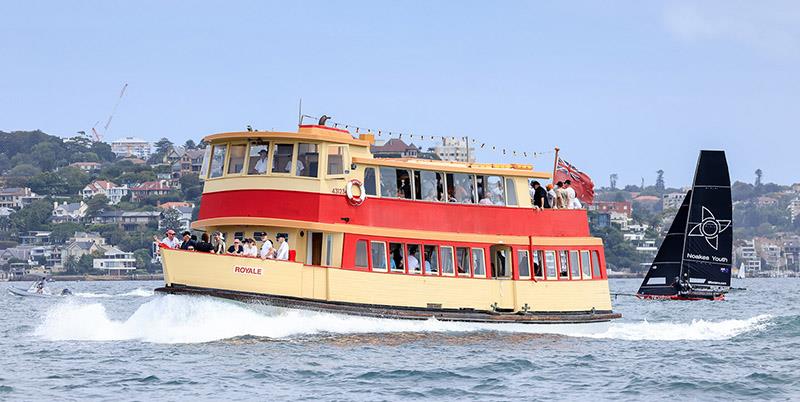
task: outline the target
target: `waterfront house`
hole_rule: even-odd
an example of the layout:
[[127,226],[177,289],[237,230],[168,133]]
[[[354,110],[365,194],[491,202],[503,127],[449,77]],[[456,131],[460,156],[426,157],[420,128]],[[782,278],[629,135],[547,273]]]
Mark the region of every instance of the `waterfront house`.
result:
[[132,201],[136,202],[144,199],[150,196],[154,196],[165,195],[174,190],[176,187],[171,186],[168,180],[161,180],[157,181],[148,181],[132,187],[130,189]]
[[85,199],[93,197],[97,195],[103,195],[107,197],[110,205],[114,205],[120,202],[124,196],[128,194],[129,190],[127,185],[119,186],[112,182],[104,180],[96,180],[87,185],[81,190],[80,195]]
[[88,209],[88,205],[82,201],[78,203],[71,203],[63,202],[60,204],[54,201],[54,207],[52,212],[51,221],[54,223],[79,222],[86,216]]
[[93,258],[93,268],[99,270],[106,270],[109,275],[122,275],[127,274],[136,269],[136,260],[133,255],[133,253],[125,252],[114,246],[110,246],[103,251],[103,256],[98,258]]

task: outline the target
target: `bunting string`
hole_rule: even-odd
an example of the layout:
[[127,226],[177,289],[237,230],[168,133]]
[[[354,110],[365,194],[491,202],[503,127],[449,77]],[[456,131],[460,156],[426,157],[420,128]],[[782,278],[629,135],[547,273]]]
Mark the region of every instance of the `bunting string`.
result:
[[[468,136],[442,136],[427,134],[419,134],[412,131],[407,132],[391,131],[379,128],[377,129],[346,123],[341,123],[330,120],[325,124],[334,128],[343,129],[353,132],[356,134],[366,133],[375,135],[377,139],[387,140],[394,138],[403,139],[404,137],[411,140],[428,141],[445,141],[449,139],[450,141],[462,140],[468,142],[468,145],[473,145],[482,150],[491,150],[492,152],[506,156],[510,154],[515,157],[521,156],[525,158],[537,158],[541,156],[554,154],[554,150],[544,151],[534,151],[515,149],[511,149],[490,144]],[[302,118],[312,120],[316,125],[320,118],[304,114]]]

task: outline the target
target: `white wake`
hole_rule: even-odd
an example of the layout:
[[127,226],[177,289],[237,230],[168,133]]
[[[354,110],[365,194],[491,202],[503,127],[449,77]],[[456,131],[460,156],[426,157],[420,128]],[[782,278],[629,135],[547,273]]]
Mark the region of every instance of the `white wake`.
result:
[[151,289],[146,289],[138,288],[131,291],[115,294],[96,293],[88,292],[74,292],[73,295],[78,297],[87,298],[102,298],[125,297],[149,297],[154,296],[154,291]]
[[486,331],[561,335],[605,339],[638,340],[709,340],[728,339],[747,332],[764,328],[771,317],[764,315],[744,320],[696,321],[689,323],[652,323],[648,322],[558,325],[502,324],[478,324],[440,321],[433,319],[422,321],[382,319],[255,306],[209,298],[166,295],[143,303],[127,320],[110,319],[105,308],[100,302],[83,304],[73,300],[51,307],[34,334],[46,340],[114,341],[133,340],[157,343],[200,343],[248,335],[257,337],[284,338],[325,333],[340,334],[384,333],[389,332],[463,332]]

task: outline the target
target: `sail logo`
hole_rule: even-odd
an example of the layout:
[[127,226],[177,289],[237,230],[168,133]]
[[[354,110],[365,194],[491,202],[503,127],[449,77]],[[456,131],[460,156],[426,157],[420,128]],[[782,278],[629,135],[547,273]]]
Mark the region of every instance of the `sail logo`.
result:
[[694,237],[704,237],[706,241],[714,250],[718,250],[718,246],[719,242],[718,238],[721,233],[729,229],[731,225],[731,220],[718,220],[709,209],[703,206],[702,209],[702,218],[701,222],[692,227],[687,236]]

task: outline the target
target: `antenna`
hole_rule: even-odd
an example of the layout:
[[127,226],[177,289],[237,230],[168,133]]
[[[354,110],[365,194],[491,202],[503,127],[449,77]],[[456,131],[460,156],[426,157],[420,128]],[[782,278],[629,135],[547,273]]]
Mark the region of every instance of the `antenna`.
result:
[[298,112],[298,126],[302,125],[303,116],[302,111],[302,98],[299,99]]

